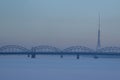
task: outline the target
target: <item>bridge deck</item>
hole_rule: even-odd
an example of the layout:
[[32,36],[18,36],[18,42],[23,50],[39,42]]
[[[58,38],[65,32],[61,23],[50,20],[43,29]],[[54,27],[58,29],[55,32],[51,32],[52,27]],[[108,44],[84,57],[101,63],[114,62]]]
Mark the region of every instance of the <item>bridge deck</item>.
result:
[[90,52],[86,53],[87,52],[0,52],[0,55],[29,55],[27,54],[34,55],[32,54],[37,55],[115,55],[120,56],[120,53],[110,53],[104,52],[106,53],[101,52],[103,53],[94,52]]

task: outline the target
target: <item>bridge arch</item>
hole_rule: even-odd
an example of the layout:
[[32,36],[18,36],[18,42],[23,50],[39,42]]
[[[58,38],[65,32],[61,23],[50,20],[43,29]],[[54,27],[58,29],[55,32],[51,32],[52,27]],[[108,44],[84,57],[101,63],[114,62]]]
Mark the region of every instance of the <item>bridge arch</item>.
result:
[[84,46],[73,46],[69,47],[63,50],[63,52],[86,52],[84,53],[90,52],[94,52],[94,50]]
[[102,48],[98,50],[99,52],[108,53],[120,53],[120,47],[105,47],[103,48]]
[[26,48],[18,45],[7,45],[0,47],[0,52],[14,52],[12,53],[17,52],[28,52],[30,51]]
[[60,52],[60,49],[52,46],[44,45],[39,45],[41,46],[37,46],[32,48],[32,52]]

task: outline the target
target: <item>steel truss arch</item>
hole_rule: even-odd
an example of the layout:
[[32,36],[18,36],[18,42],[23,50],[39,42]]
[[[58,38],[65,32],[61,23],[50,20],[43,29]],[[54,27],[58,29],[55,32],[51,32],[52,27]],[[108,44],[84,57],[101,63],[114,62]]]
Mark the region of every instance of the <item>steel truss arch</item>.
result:
[[0,52],[29,52],[31,51],[26,48],[18,45],[6,45],[1,47],[0,48]]
[[63,52],[86,52],[84,53],[90,52],[94,52],[94,50],[84,46],[73,46],[69,47],[63,50]]
[[32,48],[32,52],[60,52],[60,49],[56,47],[45,45],[39,45],[41,46],[37,46]]

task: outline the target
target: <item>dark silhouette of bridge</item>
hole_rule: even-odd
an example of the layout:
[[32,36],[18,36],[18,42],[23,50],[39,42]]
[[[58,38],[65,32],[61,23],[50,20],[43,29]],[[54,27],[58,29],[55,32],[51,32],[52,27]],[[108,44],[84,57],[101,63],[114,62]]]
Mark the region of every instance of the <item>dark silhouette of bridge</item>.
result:
[[105,53],[109,53],[107,54],[112,53],[120,53],[120,47],[105,47],[97,50],[91,49],[87,47],[83,46],[73,46],[66,48],[62,50],[59,49],[59,48],[51,46],[45,45],[44,45],[33,47],[30,49],[28,49],[22,46],[16,45],[7,45],[0,47],[0,53],[4,54],[5,53],[33,53],[31,52],[36,53],[102,53],[100,54]]
[[44,45],[33,47],[30,49],[28,49],[24,47],[17,45],[8,45],[0,47],[0,54],[3,55],[11,55],[13,54],[16,55],[14,54],[19,55],[24,55],[22,54],[30,56],[33,58],[37,55],[60,55],[62,58],[64,54],[65,55],[76,55],[79,60],[79,56],[82,55],[91,55],[95,56],[100,55],[113,55],[120,56],[120,47],[107,47],[95,50],[91,49],[87,47],[81,46],[73,46],[66,48],[62,50],[59,49],[59,48],[51,46]]
[[34,47],[33,47],[30,49],[28,49],[24,47],[17,45],[7,45],[0,47],[0,54],[3,55],[10,54],[8,55],[13,54],[18,54],[16,55],[23,54],[33,57],[32,58],[36,57],[34,56],[39,54],[46,55],[44,54],[50,55],[61,55],[61,59],[63,56],[64,55],[77,55],[77,59],[79,59],[79,55],[93,55],[96,57],[94,58],[98,58],[95,56],[100,55],[113,55],[120,56],[120,47],[107,47],[101,48],[100,33],[101,32],[100,27],[100,13],[99,16],[99,23],[98,28],[99,26],[98,31],[98,38],[96,50],[94,50],[90,48],[83,46],[73,46],[66,48],[62,50],[56,47],[52,46],[45,45],[41,45]]

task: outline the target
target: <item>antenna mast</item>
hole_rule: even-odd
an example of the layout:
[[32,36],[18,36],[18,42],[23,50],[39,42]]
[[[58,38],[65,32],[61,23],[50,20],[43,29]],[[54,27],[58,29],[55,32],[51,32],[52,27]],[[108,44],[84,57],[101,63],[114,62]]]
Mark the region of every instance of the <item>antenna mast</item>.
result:
[[100,13],[97,15],[99,16],[99,20],[97,21],[99,21],[98,28],[98,38],[97,45],[97,49],[98,51],[101,47],[101,45],[100,36],[101,38],[100,34],[101,30],[100,29],[101,25],[100,22],[101,24],[100,19]]

